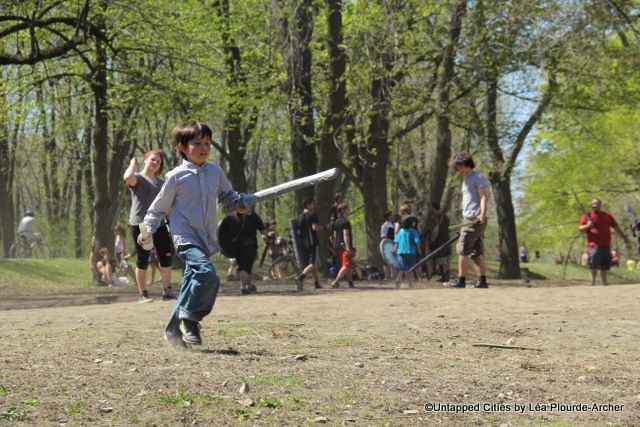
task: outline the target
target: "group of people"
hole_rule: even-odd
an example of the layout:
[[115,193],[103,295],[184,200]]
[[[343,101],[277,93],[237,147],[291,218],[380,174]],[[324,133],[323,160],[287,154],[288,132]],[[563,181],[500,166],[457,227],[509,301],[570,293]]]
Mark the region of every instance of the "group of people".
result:
[[419,256],[438,250],[433,259],[433,265],[428,267],[440,274],[443,286],[451,288],[467,288],[466,279],[470,260],[474,261],[477,279],[470,287],[479,288],[488,288],[484,258],[484,232],[488,205],[489,183],[483,175],[474,170],[475,164],[471,155],[465,151],[453,154],[448,165],[462,177],[462,204],[463,222],[456,248],[458,256],[458,275],[451,282],[449,269],[451,249],[446,246],[450,239],[449,233],[450,221],[437,202],[431,204],[426,229],[422,231],[417,218],[413,215],[411,204],[406,202],[401,208],[398,216],[389,211],[385,213],[385,220],[380,229],[380,239],[392,239],[395,243],[395,250],[400,259],[400,271],[396,271],[389,265],[385,265],[385,276],[395,278],[397,286],[401,278],[408,280],[410,285],[414,278],[418,278],[416,269],[411,273],[407,273],[416,265]]
[[[252,208],[256,201],[256,196],[234,191],[221,166],[208,162],[212,143],[212,131],[205,123],[190,121],[177,125],[173,130],[176,146],[184,162],[166,174],[164,181],[158,177],[163,165],[162,151],[154,150],[145,153],[143,170],[139,173],[136,158],[132,159],[123,176],[133,195],[128,226],[136,249],[136,268],[133,274],[143,302],[151,300],[145,285],[150,252],[144,247],[155,246],[163,284],[163,299],[175,298],[170,285],[172,258],[175,250],[184,263],[182,286],[164,333],[166,341],[180,348],[202,344],[199,324],[213,309],[220,284],[220,280],[210,257],[220,250],[216,212],[219,204],[241,230],[236,237],[239,250],[235,256],[241,281],[241,294],[256,292],[249,280],[257,254],[256,232],[262,232],[266,239],[275,237],[275,229],[266,226],[258,214]],[[470,287],[487,288],[483,237],[487,215],[489,183],[483,175],[477,172],[471,155],[465,152],[453,154],[448,165],[462,177],[462,204],[463,222],[456,248],[458,256],[458,275],[450,282],[448,270],[450,251],[444,249],[435,260],[433,268],[439,271],[444,287],[465,288],[470,259],[474,261],[477,279]],[[344,279],[352,287],[353,261],[355,254],[349,206],[339,194],[332,210],[331,222],[322,224],[315,211],[315,200],[307,199],[291,233],[297,241],[302,273],[295,278],[298,289],[303,289],[306,278],[313,278],[314,288],[321,288],[317,269],[320,263],[318,232],[329,232],[334,257],[340,267],[330,287],[338,288]],[[430,205],[432,222],[422,231],[409,203],[403,207],[398,218],[390,212],[386,213],[380,234],[382,238],[393,239],[404,270],[409,270],[422,254],[420,234],[425,236],[425,252],[442,246],[448,239],[449,220],[436,203]],[[612,216],[600,209],[600,200],[594,199],[591,213],[580,220],[580,229],[587,232],[590,248],[590,269],[600,271],[604,285],[610,251],[602,249],[610,244],[609,226],[613,228],[627,241]],[[118,229],[116,241],[116,259],[127,259],[123,229]],[[102,258],[92,260],[92,268],[107,270],[108,249],[98,251]]]

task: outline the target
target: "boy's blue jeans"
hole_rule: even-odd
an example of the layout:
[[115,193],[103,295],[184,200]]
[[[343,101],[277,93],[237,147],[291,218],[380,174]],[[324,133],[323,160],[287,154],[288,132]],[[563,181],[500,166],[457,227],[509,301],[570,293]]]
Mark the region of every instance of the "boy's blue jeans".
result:
[[212,311],[218,291],[220,283],[215,267],[202,249],[193,245],[187,245],[178,247],[178,255],[185,261],[185,266],[180,293],[173,309],[171,318],[166,328],[165,333],[166,338],[172,340],[182,338],[179,326],[181,318],[199,322]]

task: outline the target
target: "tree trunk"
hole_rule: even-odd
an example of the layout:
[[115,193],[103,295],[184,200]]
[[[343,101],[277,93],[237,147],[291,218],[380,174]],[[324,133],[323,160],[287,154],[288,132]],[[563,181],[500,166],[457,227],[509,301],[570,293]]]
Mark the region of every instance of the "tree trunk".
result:
[[367,239],[368,263],[381,269],[383,264],[378,248],[380,224],[383,220],[383,215],[387,208],[387,179],[386,174],[389,158],[390,148],[388,139],[389,125],[390,98],[388,73],[392,68],[391,58],[383,54],[381,75],[374,78],[371,85],[371,96],[373,103],[369,119],[369,126],[366,147],[360,151],[360,156],[364,159],[365,163],[362,169],[361,186],[364,201],[366,233]]
[[223,131],[228,149],[227,160],[229,164],[228,177],[235,191],[248,192],[248,184],[246,176],[246,142],[243,137],[243,116],[245,111],[242,99],[246,95],[245,84],[245,77],[241,65],[241,53],[232,35],[231,28],[229,4],[229,0],[219,0],[218,5],[218,16],[221,21],[221,30],[226,70],[226,83],[228,92],[227,97],[228,99]]
[[430,187],[429,202],[441,203],[448,175],[448,161],[451,155],[451,137],[449,113],[450,108],[449,101],[451,84],[455,74],[455,60],[462,24],[462,20],[466,12],[466,0],[462,0],[457,3],[452,15],[449,30],[450,38],[449,43],[445,49],[441,72],[438,83],[438,96],[436,108],[436,119],[437,133],[436,152],[433,164],[431,166]]
[[74,193],[74,245],[75,251],[74,256],[80,259],[83,255],[82,247],[83,249],[82,218],[82,190],[83,170],[82,147],[76,147],[75,156],[75,166],[74,164],[75,171],[73,191]]
[[[15,207],[13,197],[15,164],[16,158],[17,139],[20,128],[20,120],[21,114],[16,115],[12,131],[10,130],[5,105],[5,94],[0,91],[0,104],[3,108],[0,112],[0,234],[2,241],[3,252],[5,258],[9,258],[10,247],[14,243],[16,218],[15,217]],[[20,108],[18,109],[19,114],[22,106],[22,94],[20,93],[17,104]],[[0,76],[3,76],[3,71],[0,67]]]
[[516,279],[520,278],[520,273],[518,253],[518,241],[516,232],[515,215],[512,199],[510,184],[510,177],[502,175],[496,171],[492,171],[489,176],[496,206],[499,235],[499,242],[501,255],[501,259],[499,273],[499,278],[510,279]]
[[112,201],[110,197],[109,186],[108,128],[109,123],[108,108],[107,56],[104,43],[96,39],[95,48],[95,61],[91,84],[94,100],[95,127],[93,134],[93,179],[95,191],[95,200],[93,205],[94,221],[93,229],[97,247],[113,247],[114,238],[111,229],[112,220],[111,211]]
[[[293,175],[295,179],[317,172],[317,156],[314,141],[315,135],[314,114],[312,86],[312,54],[311,45],[313,30],[312,0],[302,0],[296,5],[292,37],[289,27],[288,20],[283,12],[282,0],[272,0],[272,6],[278,21],[278,36],[287,72],[287,79],[286,86],[288,98],[288,105],[291,133],[290,141]],[[302,200],[314,196],[314,187],[309,187],[295,193],[295,212],[302,211]]]
[[452,14],[449,30],[449,43],[445,49],[441,72],[437,83],[438,97],[436,107],[436,153],[431,165],[430,186],[427,206],[424,207],[422,217],[423,230],[427,229],[426,225],[432,222],[430,204],[435,203],[441,205],[449,170],[448,161],[451,155],[451,136],[449,115],[450,111],[450,89],[455,73],[455,60],[462,24],[462,20],[466,12],[466,0],[461,0],[457,4]]
[[[339,166],[338,147],[344,138],[344,130],[346,118],[346,83],[344,77],[346,66],[346,54],[343,44],[342,16],[341,12],[342,0],[326,0],[328,34],[327,43],[329,55],[329,90],[327,110],[319,146],[319,158],[318,169],[322,171]],[[321,220],[329,219],[334,194],[338,188],[340,181],[334,180],[316,186],[314,198],[318,201],[316,210]],[[329,245],[329,233],[320,233],[320,250],[322,254],[328,253]]]
[[496,206],[501,256],[500,260],[499,279],[520,279],[520,274],[517,240],[514,211],[512,201],[510,185],[510,176],[502,173],[501,169],[505,164],[499,142],[497,123],[498,77],[492,73],[487,80],[486,105],[486,120],[487,140],[495,167],[489,174]]

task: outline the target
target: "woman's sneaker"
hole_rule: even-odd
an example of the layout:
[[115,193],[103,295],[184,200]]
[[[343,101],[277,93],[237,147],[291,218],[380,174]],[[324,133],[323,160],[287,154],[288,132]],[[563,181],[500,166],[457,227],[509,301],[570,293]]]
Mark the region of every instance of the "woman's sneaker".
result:
[[488,288],[488,285],[486,281],[482,281],[479,279],[475,281],[474,284],[469,287],[474,288],[478,288],[483,289]]
[[202,343],[200,332],[200,327],[199,323],[188,319],[181,319],[180,326],[180,330],[182,333],[182,338],[184,342],[188,345],[201,345]]
[[176,297],[174,293],[172,291],[171,287],[168,287],[163,290],[162,300],[167,300],[176,299]]
[[153,299],[151,298],[150,297],[147,290],[144,290],[140,295],[138,303],[146,303],[153,302]]
[[443,282],[443,286],[449,288],[466,288],[465,281],[459,277],[450,282],[444,283]]

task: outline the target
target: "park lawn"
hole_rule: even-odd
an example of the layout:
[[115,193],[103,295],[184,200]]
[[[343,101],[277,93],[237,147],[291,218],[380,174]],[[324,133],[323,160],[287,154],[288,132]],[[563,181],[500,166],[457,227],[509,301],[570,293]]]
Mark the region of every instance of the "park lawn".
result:
[[[89,273],[86,259],[65,258],[45,259],[8,259],[0,260],[0,288],[3,292],[18,291],[45,290],[50,292],[80,290],[90,287],[94,287]],[[537,281],[559,283],[587,283],[589,279],[589,273],[585,267],[573,264],[567,264],[565,273],[565,266],[552,263],[533,262],[521,264],[522,278]],[[629,271],[621,267],[613,267],[609,273],[609,283],[613,284],[626,283],[640,283],[640,270]],[[220,277],[224,280],[227,274],[228,263],[226,259],[215,255],[212,259]],[[494,261],[487,261],[489,279],[495,283],[498,271],[498,264]],[[172,283],[177,284],[181,282],[182,271],[173,269]],[[265,267],[256,270],[256,274],[265,276],[268,274]],[[452,263],[452,271],[455,272],[455,267]],[[156,274],[156,280],[159,280],[159,274]]]
[[[88,259],[64,258],[54,258],[52,259],[0,259],[0,289],[4,292],[18,291],[45,290],[50,292],[79,290],[97,287],[93,283],[88,266]],[[213,256],[212,260],[220,276],[223,280],[227,275],[228,261],[220,256]],[[177,284],[181,283],[182,270],[178,269],[172,271],[172,283]],[[265,267],[256,270],[257,274],[264,275],[268,274]],[[160,281],[159,273],[156,273],[155,280]]]

